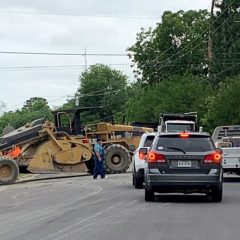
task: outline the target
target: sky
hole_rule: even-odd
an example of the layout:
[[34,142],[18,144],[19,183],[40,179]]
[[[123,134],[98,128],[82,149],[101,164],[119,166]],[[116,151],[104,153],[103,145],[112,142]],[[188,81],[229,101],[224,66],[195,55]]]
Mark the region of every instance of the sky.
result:
[[[126,49],[134,44],[136,40],[136,34],[140,32],[141,27],[146,28],[155,27],[157,22],[161,22],[162,12],[167,11],[210,9],[211,0],[194,1],[190,0],[87,0],[20,0],[0,0],[0,52],[30,52],[61,53],[94,54],[98,53],[111,54],[127,54]],[[0,106],[4,103],[7,107],[0,109],[6,111],[13,111],[22,107],[26,100],[32,97],[43,97],[47,99],[51,107],[60,106],[73,96],[79,87],[78,77],[85,70],[85,66],[100,63],[106,64],[121,71],[128,76],[129,82],[135,81],[131,66],[131,62],[127,56],[90,56],[30,55],[0,53],[0,81],[1,85]]]

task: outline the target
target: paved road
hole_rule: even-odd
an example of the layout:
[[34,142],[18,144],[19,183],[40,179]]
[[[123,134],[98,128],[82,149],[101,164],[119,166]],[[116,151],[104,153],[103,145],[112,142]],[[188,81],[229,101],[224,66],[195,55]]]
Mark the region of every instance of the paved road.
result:
[[93,181],[90,176],[80,178],[52,180],[18,184],[10,186],[0,186],[0,240],[58,240],[62,239],[73,240],[162,240],[230,240],[240,240],[240,232],[239,221],[240,215],[240,182],[230,182],[224,183],[224,198],[222,203],[209,203],[204,196],[191,195],[187,196],[179,195],[165,195],[157,198],[155,203],[144,203],[144,190],[136,190],[131,187],[131,174],[123,175],[112,175],[107,179]]

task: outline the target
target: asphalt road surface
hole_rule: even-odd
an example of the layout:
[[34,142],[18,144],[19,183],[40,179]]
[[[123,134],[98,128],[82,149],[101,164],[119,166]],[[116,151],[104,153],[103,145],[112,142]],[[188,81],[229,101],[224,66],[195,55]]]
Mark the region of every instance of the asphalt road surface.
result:
[[131,184],[131,173],[119,175],[112,175],[107,179],[93,181],[90,176],[70,179],[61,179],[17,184],[10,186],[0,186],[0,240],[92,240],[191,240],[240,240],[240,182],[224,182],[224,197],[222,203],[211,203],[203,195],[158,195],[155,203],[145,203],[144,198],[144,190],[134,190]]

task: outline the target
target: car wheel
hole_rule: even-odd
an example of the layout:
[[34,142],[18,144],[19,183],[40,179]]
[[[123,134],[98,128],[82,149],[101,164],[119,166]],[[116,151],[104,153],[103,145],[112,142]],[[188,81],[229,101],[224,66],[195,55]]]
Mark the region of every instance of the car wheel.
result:
[[153,202],[155,200],[154,193],[152,190],[145,189],[145,201],[148,202]]
[[142,178],[138,178],[135,173],[135,188],[138,189],[142,189],[143,187],[143,179]]
[[136,177],[135,172],[133,169],[132,176],[132,185],[135,186]]
[[221,189],[217,189],[213,191],[211,197],[212,197],[212,201],[215,202],[221,202],[222,200],[222,187]]
[[212,189],[212,192],[206,195],[210,196],[212,201],[215,202],[221,202],[222,200],[223,192],[222,183],[219,187]]

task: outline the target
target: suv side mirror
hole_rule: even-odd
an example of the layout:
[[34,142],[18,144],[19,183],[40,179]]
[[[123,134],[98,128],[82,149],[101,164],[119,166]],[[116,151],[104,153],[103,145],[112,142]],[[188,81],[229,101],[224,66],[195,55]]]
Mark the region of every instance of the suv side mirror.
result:
[[148,151],[148,148],[140,148],[139,150],[139,154],[147,155]]

